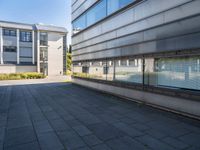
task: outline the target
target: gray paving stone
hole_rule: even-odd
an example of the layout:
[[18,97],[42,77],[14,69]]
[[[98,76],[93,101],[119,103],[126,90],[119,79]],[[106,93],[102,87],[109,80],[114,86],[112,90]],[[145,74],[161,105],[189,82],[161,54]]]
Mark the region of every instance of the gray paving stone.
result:
[[42,133],[49,132],[53,131],[53,129],[47,120],[42,120],[44,121],[41,121],[34,123],[34,127],[36,131],[36,132],[38,135]]
[[94,150],[111,150],[111,148],[110,148],[105,144],[98,144],[100,145],[96,145],[91,148]]
[[88,126],[88,127],[93,133],[94,134],[100,139],[104,141],[114,138],[115,138],[125,135],[122,131],[111,125],[104,123],[100,123],[98,124]]
[[159,131],[154,129],[150,129],[143,132],[145,132],[145,133],[157,139],[163,139],[163,138],[168,136],[168,134],[166,133],[161,132],[163,131]]
[[76,132],[72,130],[73,131],[66,131],[58,132],[58,135],[62,142],[65,146],[67,149],[75,149],[87,146],[84,142]]
[[76,126],[72,128],[81,136],[83,136],[88,135],[93,133],[86,127],[82,125],[78,125],[80,126]]
[[38,138],[39,142],[40,145],[42,150],[63,150],[64,148],[63,144],[62,144],[54,132],[50,132],[46,133],[40,134]]
[[125,124],[121,122],[117,123],[115,123],[114,126],[119,129],[126,133],[128,135],[132,137],[136,137],[144,135],[144,133],[139,131],[140,130],[135,129],[132,127]]
[[66,121],[69,126],[73,127],[82,125],[82,123],[76,119],[71,119],[73,120],[68,120]]
[[142,143],[148,148],[154,149],[157,150],[157,149],[164,150],[174,150],[176,149],[171,146],[165,143],[150,136],[146,135],[144,136],[135,138]]
[[162,140],[163,141],[168,144],[174,147],[174,148],[181,149],[185,149],[189,147],[190,147],[190,145],[183,142],[174,138],[170,137],[167,137]]
[[6,150],[40,150],[39,144],[36,142],[31,142],[33,143],[28,143],[20,145],[8,147],[3,149]]
[[138,123],[134,123],[129,126],[135,129],[137,129],[141,131],[145,131],[150,129],[152,128],[144,124]]
[[91,150],[91,148],[89,147],[84,147],[76,149],[77,150]]
[[89,135],[87,136],[82,137],[85,143],[89,145],[89,146],[93,146],[99,144],[100,144],[103,142],[94,135]]
[[48,119],[49,120],[61,119],[61,117],[54,111],[48,111],[43,113],[45,114],[45,115]]
[[190,133],[192,134],[188,134],[180,137],[178,138],[185,143],[189,144],[196,147],[200,149],[200,139],[199,141],[200,137],[200,134],[198,133]]
[[140,143],[130,137],[126,136],[124,137],[120,137],[122,138],[113,139],[105,142],[113,149],[116,150],[134,150],[132,149],[141,150],[145,150],[149,148],[147,147],[146,147]]
[[[37,142],[36,133],[41,145],[41,150],[46,149],[59,150],[70,149],[68,150],[85,149],[101,150],[120,149],[154,149],[165,149],[170,150],[170,149],[199,150],[200,148],[199,142],[200,128],[200,122],[173,114],[169,113],[146,106],[138,107],[137,104],[117,97],[95,91],[75,85],[66,83],[48,83],[44,84],[34,84],[15,86],[1,87],[0,94],[0,108],[0,129],[6,128],[5,133],[0,130],[0,148],[1,150],[4,143],[6,149],[32,149],[37,150]],[[186,145],[190,145],[190,147],[184,146]],[[31,83],[34,81],[28,81]]]
[[71,128],[71,127],[67,125],[65,121],[62,119],[58,119],[54,120],[50,120],[50,123],[53,129],[57,132],[66,130],[70,130]]
[[36,141],[36,136],[32,127],[30,126],[26,127],[24,127],[20,128],[7,130],[5,136],[5,141],[4,145],[5,147],[14,146],[21,144],[29,143],[35,141]]
[[44,115],[40,112],[35,112],[37,113],[32,113],[31,115],[31,119],[33,122],[37,122],[42,121],[46,119]]
[[5,132],[5,127],[1,127],[0,130],[0,142],[4,140]]

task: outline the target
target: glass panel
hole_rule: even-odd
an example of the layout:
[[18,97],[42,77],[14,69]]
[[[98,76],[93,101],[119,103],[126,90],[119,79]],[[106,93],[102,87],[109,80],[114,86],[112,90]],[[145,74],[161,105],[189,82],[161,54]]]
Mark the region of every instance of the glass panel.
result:
[[40,45],[45,46],[49,45],[48,44],[48,34],[45,32],[41,32],[40,35]]
[[46,62],[47,60],[48,62],[48,48],[46,47],[41,47],[40,50],[40,61]]
[[81,16],[73,22],[73,28],[74,32],[77,32],[85,28],[86,28],[86,18],[85,14]]
[[126,6],[132,2],[136,1],[134,0],[119,0],[119,8],[122,8]]
[[20,34],[20,41],[25,42],[31,42],[32,40],[32,33],[31,32],[21,31]]
[[119,1],[121,0],[107,0],[107,13],[110,14],[118,10],[120,6],[120,5]]
[[142,83],[143,80],[142,65],[143,67],[142,63],[142,59],[134,58],[130,58],[132,59],[124,59],[116,60],[115,63],[115,80],[123,81],[127,82]]
[[5,36],[16,36],[16,30],[14,29],[3,29],[3,32]]
[[106,0],[103,0],[94,7],[89,10],[86,15],[87,25],[88,26],[89,26],[102,19],[106,16]]
[[195,57],[191,58],[171,58],[149,59],[145,59],[145,80],[145,84],[153,85],[170,87],[179,88],[189,89],[200,90],[200,57]]

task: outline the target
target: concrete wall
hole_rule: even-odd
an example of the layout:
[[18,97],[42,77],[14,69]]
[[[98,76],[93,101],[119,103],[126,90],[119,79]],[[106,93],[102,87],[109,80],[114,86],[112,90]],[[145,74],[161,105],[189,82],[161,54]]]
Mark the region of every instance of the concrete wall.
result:
[[[131,7],[126,10],[120,12],[113,16],[108,18],[92,27],[72,37],[73,60],[76,61],[88,59],[96,59],[108,57],[114,57],[144,54],[167,51],[172,51],[185,49],[189,49],[200,48],[200,8],[200,0],[168,0],[170,1],[162,0],[145,0]],[[87,8],[85,3],[79,0],[74,4],[82,3],[81,7]],[[77,10],[71,14],[74,19],[76,16],[76,11],[80,15],[82,13]],[[75,7],[77,6],[73,5],[72,8]]]
[[9,65],[0,65],[0,74],[3,73],[13,73],[28,72],[37,72],[37,67],[35,66],[23,66]]
[[58,33],[49,32],[48,35],[48,46],[49,44],[48,51],[48,75],[63,75],[63,35]]
[[180,113],[184,115],[188,115],[194,117],[200,118],[200,103],[197,101],[186,99],[179,98],[168,96],[152,93],[141,91],[136,90],[132,89],[128,89],[121,87],[114,86],[106,84],[99,83],[87,81],[88,80],[83,80],[75,78],[73,78],[73,82],[77,84],[95,89],[99,90],[119,96],[125,97],[135,101],[144,103],[158,107],[162,109],[166,109],[175,112]]

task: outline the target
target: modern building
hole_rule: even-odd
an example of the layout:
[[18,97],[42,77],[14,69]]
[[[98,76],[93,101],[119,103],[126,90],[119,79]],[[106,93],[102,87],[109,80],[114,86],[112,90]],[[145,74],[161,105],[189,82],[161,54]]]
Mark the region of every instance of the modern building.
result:
[[74,82],[92,88],[124,97],[164,109],[200,118],[200,0],[72,0],[72,23],[73,27],[72,44],[72,56],[73,62]]
[[66,63],[63,61],[65,57],[66,53],[66,46],[67,42],[66,41],[67,31],[65,28],[48,25],[37,24],[31,25],[33,24],[27,24],[11,22],[4,21],[0,21],[0,73],[7,73],[30,72],[39,72],[49,76],[54,75],[61,75],[65,72],[66,68]]

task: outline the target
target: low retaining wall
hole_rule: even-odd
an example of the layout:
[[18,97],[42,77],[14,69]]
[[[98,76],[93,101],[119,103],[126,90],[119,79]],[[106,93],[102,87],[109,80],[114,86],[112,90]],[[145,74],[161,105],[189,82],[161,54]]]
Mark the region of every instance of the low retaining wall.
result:
[[147,92],[140,90],[130,89],[128,88],[111,85],[98,82],[91,81],[78,78],[73,78],[72,81],[76,84],[77,84],[91,88],[102,91],[108,93],[114,94],[114,95],[122,97],[135,101],[147,104],[155,107],[159,107],[159,108],[177,113],[195,118],[200,119],[200,102],[195,100],[180,98],[171,96],[163,95],[155,93]]
[[13,65],[0,65],[0,73],[12,73],[27,72],[37,72],[37,67],[35,66],[27,66]]

